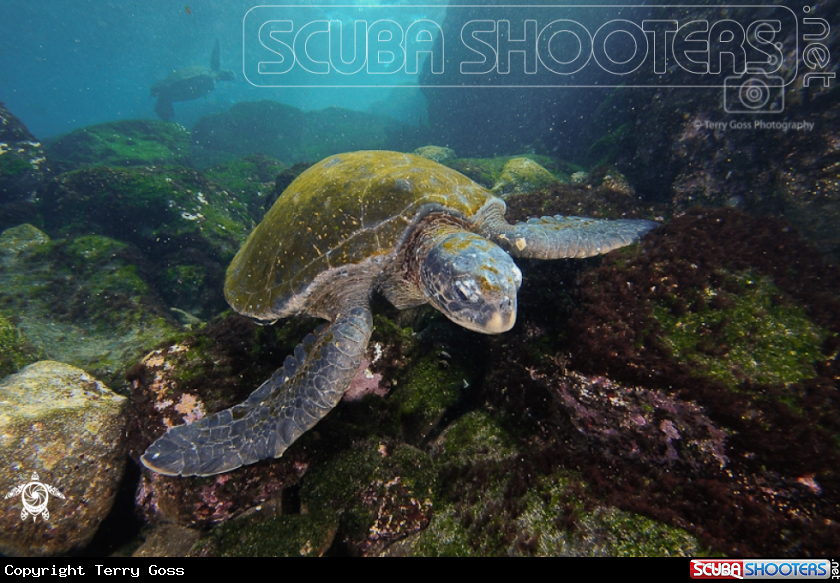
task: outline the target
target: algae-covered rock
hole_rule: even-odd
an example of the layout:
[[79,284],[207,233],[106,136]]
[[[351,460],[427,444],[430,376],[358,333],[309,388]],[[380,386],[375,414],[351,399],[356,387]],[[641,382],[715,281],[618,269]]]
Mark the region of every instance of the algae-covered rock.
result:
[[[0,551],[8,555],[53,555],[80,549],[89,542],[111,507],[124,466],[125,456],[125,398],[118,395],[81,369],[53,361],[41,361],[0,382],[0,401],[4,404],[0,418],[0,465],[5,469],[0,474],[0,492],[9,493],[15,488],[34,481],[56,488],[64,498],[54,495],[48,497],[46,513],[38,516],[22,502],[37,506],[37,496],[45,496],[45,486],[27,486],[21,494],[8,498],[0,517]],[[33,517],[21,518],[23,510],[29,510]]]
[[147,347],[173,335],[178,327],[150,283],[152,269],[136,249],[124,243],[100,236],[86,236],[68,240],[49,241],[45,235],[30,226],[6,230],[0,238],[5,243],[0,251],[0,305],[3,312],[14,319],[17,334],[23,336],[32,352],[84,368],[117,389],[124,383],[124,370],[135,363]]
[[0,207],[8,203],[28,199],[45,178],[48,170],[47,163],[42,144],[31,134],[23,123],[0,103]]
[[708,554],[696,538],[685,531],[639,515],[591,503],[586,486],[573,474],[563,471],[539,478],[530,489],[517,491],[513,484],[515,477],[504,472],[501,466],[484,466],[485,478],[477,481],[474,474],[466,474],[475,481],[464,500],[455,501],[447,497],[445,502],[439,503],[429,527],[402,549],[402,553],[417,556],[694,556]]
[[268,515],[261,508],[252,515],[219,525],[200,541],[191,552],[191,556],[240,557],[320,557],[331,547],[338,525],[338,515],[317,511],[305,514],[283,515]]
[[97,234],[132,243],[153,256],[158,257],[177,251],[183,255],[185,249],[194,249],[226,264],[238,249],[253,225],[246,206],[225,190],[208,181],[199,172],[180,168],[126,168],[94,167],[61,175],[46,185],[40,197],[47,230],[54,233]]
[[[525,167],[526,177],[533,171],[537,172],[542,178],[546,178],[545,174],[539,170],[535,170],[534,164],[547,171],[551,177],[549,184],[568,181],[571,173],[581,170],[578,166],[547,156],[528,153],[517,157],[473,158],[459,158],[445,162],[446,165],[460,172],[486,188],[491,189],[501,182],[506,167],[513,161],[513,165],[509,168],[516,172],[517,167]],[[510,174],[505,180],[505,183],[515,183],[520,179]]]
[[26,339],[22,332],[8,319],[0,312],[0,379],[19,370],[25,366],[37,361],[37,351]]
[[111,122],[77,129],[68,134],[48,141],[46,147],[49,157],[62,172],[71,171],[82,167],[95,165],[121,167],[126,166],[164,165],[189,166],[190,132],[180,124],[150,120],[126,120]]
[[587,178],[587,183],[609,192],[615,195],[622,195],[635,198],[635,190],[626,177],[615,166],[607,165],[603,165],[597,167],[590,172]]
[[438,351],[434,351],[419,359],[414,361],[392,395],[390,404],[396,407],[396,413],[409,440],[421,440],[435,428],[447,410],[457,403],[463,392],[470,384],[471,373],[458,363],[452,363],[446,354],[442,354]]
[[515,194],[520,194],[544,188],[556,183],[556,178],[547,170],[534,161],[524,157],[511,158],[505,165],[499,178],[491,190],[500,196],[505,197]]
[[47,235],[35,227],[29,224],[23,224],[18,226],[7,229],[0,233],[0,261],[16,259],[20,254],[29,252],[51,241]]
[[460,417],[447,427],[440,437],[436,446],[438,453],[437,461],[442,464],[463,465],[480,461],[499,461],[517,453],[515,441],[496,419],[484,411],[476,410],[468,413]]
[[[662,328],[663,344],[672,351],[674,358],[690,364],[697,374],[719,380],[734,388],[743,381],[758,384],[791,384],[816,376],[815,366],[823,357],[821,348],[829,333],[809,318],[804,310],[775,286],[769,278],[745,273],[718,272],[715,282],[698,290],[681,290],[674,297],[654,306],[653,315]],[[684,311],[680,306],[694,301],[693,309]]]
[[343,452],[334,459],[312,468],[305,478],[300,491],[301,509],[313,512],[330,511],[340,519],[337,537],[347,545],[347,551],[353,554],[377,555],[389,545],[424,529],[432,516],[437,467],[429,455],[415,448],[402,444],[391,446],[376,440],[369,440]]
[[588,173],[583,171],[578,171],[571,174],[571,184],[585,184],[589,177]]
[[289,170],[282,163],[261,154],[253,154],[208,169],[205,173],[208,179],[219,185],[238,200],[246,203],[251,217],[257,222],[261,220],[263,216],[277,198],[274,196],[275,182],[284,171]]
[[[581,278],[581,308],[571,317],[576,344],[571,366],[588,371],[600,390],[586,389],[602,399],[578,398],[571,406],[576,427],[585,435],[598,440],[598,456],[609,450],[611,463],[623,466],[612,488],[619,492],[626,480],[638,479],[634,495],[644,507],[688,517],[707,542],[721,552],[753,554],[822,553],[839,537],[836,482],[840,456],[837,444],[838,419],[836,411],[840,309],[840,270],[826,262],[786,224],[768,217],[754,218],[733,209],[697,209],[671,221],[635,254],[616,255]],[[646,387],[629,398],[610,388],[615,381]],[[718,509],[716,517],[742,512],[745,520],[721,522],[704,514],[710,503]],[[621,454],[620,442],[638,451]],[[630,405],[643,409],[628,417]],[[653,405],[654,418],[643,412]],[[661,462],[662,453],[675,462]],[[627,467],[635,457],[637,469]],[[715,464],[728,459],[724,469]]]
[[428,145],[416,149],[413,153],[439,163],[445,164],[447,162],[456,158],[455,151],[449,148],[440,146]]
[[[399,548],[399,554],[421,556],[582,556],[694,555],[705,552],[695,537],[682,530],[638,514],[623,511],[600,502],[581,477],[567,470],[541,471],[524,461],[531,453],[534,443],[523,447],[498,418],[485,409],[470,412],[454,421],[436,441],[437,461],[442,469],[437,483],[435,514],[428,528]],[[621,420],[612,419],[614,426],[602,428],[615,441],[634,439],[625,430]],[[604,410],[610,410],[609,400],[593,394],[591,385],[588,396],[605,401]],[[568,441],[560,447],[574,448]],[[598,415],[589,411],[591,420]],[[654,415],[652,408],[644,414]],[[618,396],[612,403],[622,402]]]
[[152,523],[143,533],[143,543],[131,553],[131,557],[186,557],[198,540],[201,534],[200,530],[169,523]]

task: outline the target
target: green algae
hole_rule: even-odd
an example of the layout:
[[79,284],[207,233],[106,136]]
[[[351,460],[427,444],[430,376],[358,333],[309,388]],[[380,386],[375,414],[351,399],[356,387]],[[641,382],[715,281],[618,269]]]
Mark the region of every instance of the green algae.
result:
[[31,364],[39,359],[35,350],[26,339],[18,328],[2,314],[0,314],[0,379],[7,375],[15,373],[27,365]]
[[587,159],[592,162],[591,166],[596,166],[614,163],[622,153],[628,151],[628,145],[631,144],[634,137],[634,128],[631,123],[627,123],[620,126],[614,130],[601,137],[590,146],[587,153]]
[[125,120],[91,126],[79,129],[47,142],[46,149],[50,160],[66,171],[77,169],[87,166],[135,166],[158,165],[189,166],[190,132],[179,124],[168,122],[148,120]]
[[0,272],[0,304],[7,313],[14,313],[20,321],[16,325],[36,351],[45,358],[61,361],[85,369],[116,389],[120,388],[124,380],[123,372],[140,358],[148,347],[173,334],[177,328],[174,322],[165,316],[147,279],[131,260],[127,244],[94,234],[74,239],[42,242],[17,255],[5,255],[3,268]]
[[511,195],[526,193],[550,187],[558,182],[555,176],[542,166],[526,157],[517,157],[509,160],[505,165],[497,183],[493,186],[492,191],[498,195],[506,198]]
[[[404,443],[393,447],[375,440],[369,440],[343,452],[336,457],[318,465],[307,474],[300,491],[301,508],[314,511],[330,511],[340,518],[339,537],[360,544],[370,538],[396,540],[425,525],[404,520],[397,524],[386,515],[401,516],[421,509],[428,514],[431,510],[437,477],[437,466],[431,456]],[[387,532],[382,520],[392,523]]]
[[[503,502],[510,477],[498,474],[488,482],[481,494],[465,504],[445,504],[437,508],[431,524],[412,544],[412,554],[419,556],[705,556],[707,552],[692,535],[681,529],[672,527],[645,517],[605,506],[595,506],[590,509],[583,503],[588,490],[573,473],[560,472],[542,478],[514,504]],[[519,509],[512,513],[511,506]]]
[[465,387],[469,385],[470,374],[456,362],[452,364],[435,351],[414,361],[405,376],[401,378],[390,400],[403,429],[412,438],[421,438],[429,433],[438,423],[446,411],[458,401]]
[[40,246],[49,242],[49,237],[44,233],[35,227],[29,224],[24,224],[9,228],[0,233],[0,258],[15,258],[22,253],[27,253],[35,250]]
[[15,155],[16,156],[3,155],[5,156],[0,156],[0,177],[5,178],[10,178],[19,176],[27,172],[30,172],[33,168],[29,160],[24,157]]
[[500,461],[516,453],[515,442],[502,425],[494,418],[484,411],[476,410],[467,413],[457,419],[446,429],[441,438],[440,453],[437,461],[441,464],[457,464],[461,465],[483,461]]
[[206,179],[199,172],[181,168],[157,169],[94,167],[63,174],[48,185],[40,198],[47,229],[62,236],[97,234],[135,244],[143,250],[158,254],[167,253],[169,249],[197,248],[203,253],[226,263],[231,259],[252,227],[253,222],[244,203]]
[[190,299],[199,298],[209,284],[207,269],[203,265],[184,264],[168,265],[161,276],[160,283],[164,296],[177,299],[174,303],[178,305],[189,305]]
[[582,170],[578,166],[564,162],[548,156],[533,154],[524,154],[520,156],[513,156],[489,158],[460,158],[444,162],[445,165],[465,175],[486,188],[491,189],[501,180],[506,166],[513,158],[524,158],[538,164],[548,171],[558,182],[569,182],[573,173]]
[[814,364],[822,358],[821,346],[828,333],[812,322],[803,309],[788,298],[773,284],[770,278],[745,274],[733,274],[726,288],[709,286],[697,292],[700,302],[695,301],[693,309],[676,316],[672,309],[664,305],[654,306],[653,315],[662,328],[664,345],[670,349],[675,359],[690,363],[697,374],[723,382],[733,389],[744,381],[763,384],[787,384],[799,382],[815,376]]
[[[540,490],[530,491],[524,498],[526,508],[516,523],[525,532],[534,533],[538,538],[535,554],[541,556],[615,556],[620,557],[665,556],[708,556],[707,550],[703,549],[695,537],[684,530],[666,525],[646,517],[610,507],[599,506],[589,511],[585,510],[582,503],[569,505],[568,499],[570,480],[561,476],[554,481],[548,479]],[[576,513],[574,530],[558,528],[558,515]]]
[[205,176],[225,190],[237,200],[244,202],[247,206],[251,217],[256,221],[260,221],[267,210],[267,203],[273,199],[276,177],[287,168],[283,164],[271,158],[258,154],[254,154],[210,168],[205,171]]
[[314,557],[321,556],[330,547],[338,525],[337,517],[330,513],[318,512],[296,515],[283,515],[264,518],[261,511],[250,516],[224,523],[215,528],[195,545],[192,555],[224,557]]

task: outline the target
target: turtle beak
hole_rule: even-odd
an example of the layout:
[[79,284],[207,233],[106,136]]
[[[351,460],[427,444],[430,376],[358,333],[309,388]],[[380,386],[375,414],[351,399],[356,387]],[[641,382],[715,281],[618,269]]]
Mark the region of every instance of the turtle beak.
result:
[[500,303],[499,310],[492,314],[482,328],[477,328],[476,331],[488,334],[500,334],[508,331],[515,325],[517,313],[516,299],[507,298]]

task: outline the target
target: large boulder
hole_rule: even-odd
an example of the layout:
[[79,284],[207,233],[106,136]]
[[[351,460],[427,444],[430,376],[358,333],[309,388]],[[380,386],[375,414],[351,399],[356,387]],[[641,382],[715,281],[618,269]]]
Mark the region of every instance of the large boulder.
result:
[[195,248],[204,251],[209,256],[227,261],[231,259],[253,226],[245,205],[195,171],[182,168],[127,168],[93,167],[61,175],[45,186],[40,194],[46,229],[51,233],[98,234],[133,243],[154,257],[172,250],[182,252],[186,248]]
[[176,123],[149,120],[122,120],[81,128],[60,137],[46,141],[46,146],[50,159],[60,171],[68,171],[91,165],[118,166],[155,165],[188,165],[190,146],[190,131]]
[[88,236],[52,241],[41,231],[29,224],[6,229],[0,236],[0,311],[6,318],[5,334],[11,342],[0,347],[0,372],[12,373],[35,360],[34,356],[68,363],[85,369],[116,389],[124,382],[124,371],[146,352],[147,347],[175,334],[178,327],[153,286],[167,271],[157,269],[144,259],[135,247],[103,236]]
[[[784,65],[778,72],[786,86],[777,90],[771,75],[757,96],[768,99],[765,105],[745,113],[730,113],[726,110],[748,110],[749,101],[741,91],[726,91],[668,88],[615,92],[611,100],[615,107],[597,109],[589,126],[595,135],[604,136],[590,154],[591,160],[600,160],[600,154],[610,154],[607,161],[616,165],[647,200],[673,201],[677,215],[694,206],[733,206],[757,215],[771,214],[784,217],[825,252],[840,257],[840,187],[840,146],[836,130],[840,113],[837,83],[825,87],[817,77],[806,88],[801,71],[797,78],[784,78],[794,70]],[[682,20],[710,20],[716,6],[694,6],[679,8]],[[797,47],[797,27],[784,27],[773,41],[787,48]],[[740,22],[751,22],[758,16],[752,7],[734,8],[727,17]],[[833,4],[821,7],[819,16],[830,23],[840,17],[839,5]],[[652,20],[673,19],[677,9],[670,7],[653,8]],[[837,35],[824,39],[826,54],[837,54],[840,48]],[[617,118],[617,111],[625,124],[605,135],[606,126]],[[650,85],[657,84],[653,72]]]
[[91,539],[112,505],[125,464],[125,444],[126,400],[81,369],[54,361],[40,361],[0,382],[0,401],[4,402],[0,420],[0,464],[4,469],[0,474],[0,490],[7,498],[0,516],[0,553],[17,556],[38,556],[62,554],[83,548]]
[[557,183],[557,179],[547,170],[539,164],[525,157],[517,157],[509,160],[505,165],[499,180],[494,186],[492,191],[503,198],[516,194],[522,194],[550,186]]
[[23,123],[0,103],[0,205],[29,198],[37,187],[43,180],[47,171],[47,164],[42,145],[28,130]]

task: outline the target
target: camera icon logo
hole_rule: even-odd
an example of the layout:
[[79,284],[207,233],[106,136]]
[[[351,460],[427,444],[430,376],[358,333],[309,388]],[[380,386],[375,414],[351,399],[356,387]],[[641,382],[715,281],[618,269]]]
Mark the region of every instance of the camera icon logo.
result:
[[724,109],[727,113],[742,114],[755,114],[780,113],[784,111],[785,102],[784,97],[784,81],[782,77],[760,73],[726,77],[724,81]]

